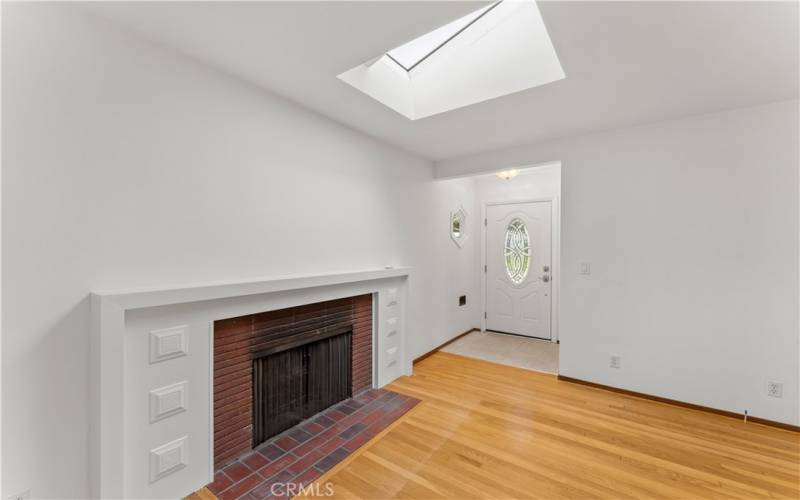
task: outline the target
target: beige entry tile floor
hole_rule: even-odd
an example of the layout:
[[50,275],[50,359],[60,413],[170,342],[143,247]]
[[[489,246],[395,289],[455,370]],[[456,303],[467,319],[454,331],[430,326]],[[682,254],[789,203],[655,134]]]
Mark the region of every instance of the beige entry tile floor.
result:
[[559,347],[557,343],[518,336],[491,332],[473,331],[441,349],[445,352],[526,369],[550,373],[558,374],[558,351]]

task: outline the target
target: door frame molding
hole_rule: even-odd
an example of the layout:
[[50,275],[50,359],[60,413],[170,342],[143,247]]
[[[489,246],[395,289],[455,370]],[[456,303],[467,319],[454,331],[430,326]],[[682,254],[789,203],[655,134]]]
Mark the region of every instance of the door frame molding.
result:
[[481,228],[480,265],[481,302],[483,314],[481,318],[481,331],[486,332],[487,292],[486,274],[487,256],[486,248],[487,242],[487,207],[498,205],[508,205],[545,202],[551,202],[551,280],[552,284],[551,295],[551,342],[559,342],[560,315],[561,241],[561,209],[560,196],[547,196],[543,197],[484,202],[481,207],[481,218],[485,221]]

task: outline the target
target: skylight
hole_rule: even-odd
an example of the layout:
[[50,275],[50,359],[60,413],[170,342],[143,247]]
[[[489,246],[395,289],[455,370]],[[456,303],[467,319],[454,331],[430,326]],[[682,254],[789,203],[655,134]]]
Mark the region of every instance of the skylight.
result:
[[408,118],[414,120],[478,103],[560,80],[565,76],[535,0],[501,0],[477,10],[338,75],[340,79]]
[[386,55],[405,70],[410,71],[430,55],[475,22],[488,11],[492,9],[500,3],[499,1],[475,11],[463,17],[445,25],[387,52]]

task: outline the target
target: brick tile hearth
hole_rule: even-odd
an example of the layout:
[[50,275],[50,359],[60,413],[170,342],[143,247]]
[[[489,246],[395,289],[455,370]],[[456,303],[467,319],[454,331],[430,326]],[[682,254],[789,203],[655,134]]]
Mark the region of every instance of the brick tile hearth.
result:
[[273,497],[272,485],[279,482],[308,485],[383,430],[417,404],[420,400],[383,389],[371,389],[335,405],[306,421],[272,438],[244,456],[224,466],[216,473],[214,482],[206,487],[221,500],[244,498],[251,500]]

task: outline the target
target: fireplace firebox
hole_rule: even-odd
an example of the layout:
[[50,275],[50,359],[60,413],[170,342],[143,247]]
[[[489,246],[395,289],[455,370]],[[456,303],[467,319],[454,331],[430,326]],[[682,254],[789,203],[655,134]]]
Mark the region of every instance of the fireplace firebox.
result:
[[254,355],[253,366],[253,442],[254,448],[268,439],[331,406],[352,396],[351,374],[352,370],[352,328],[348,327],[326,328],[305,333]]

